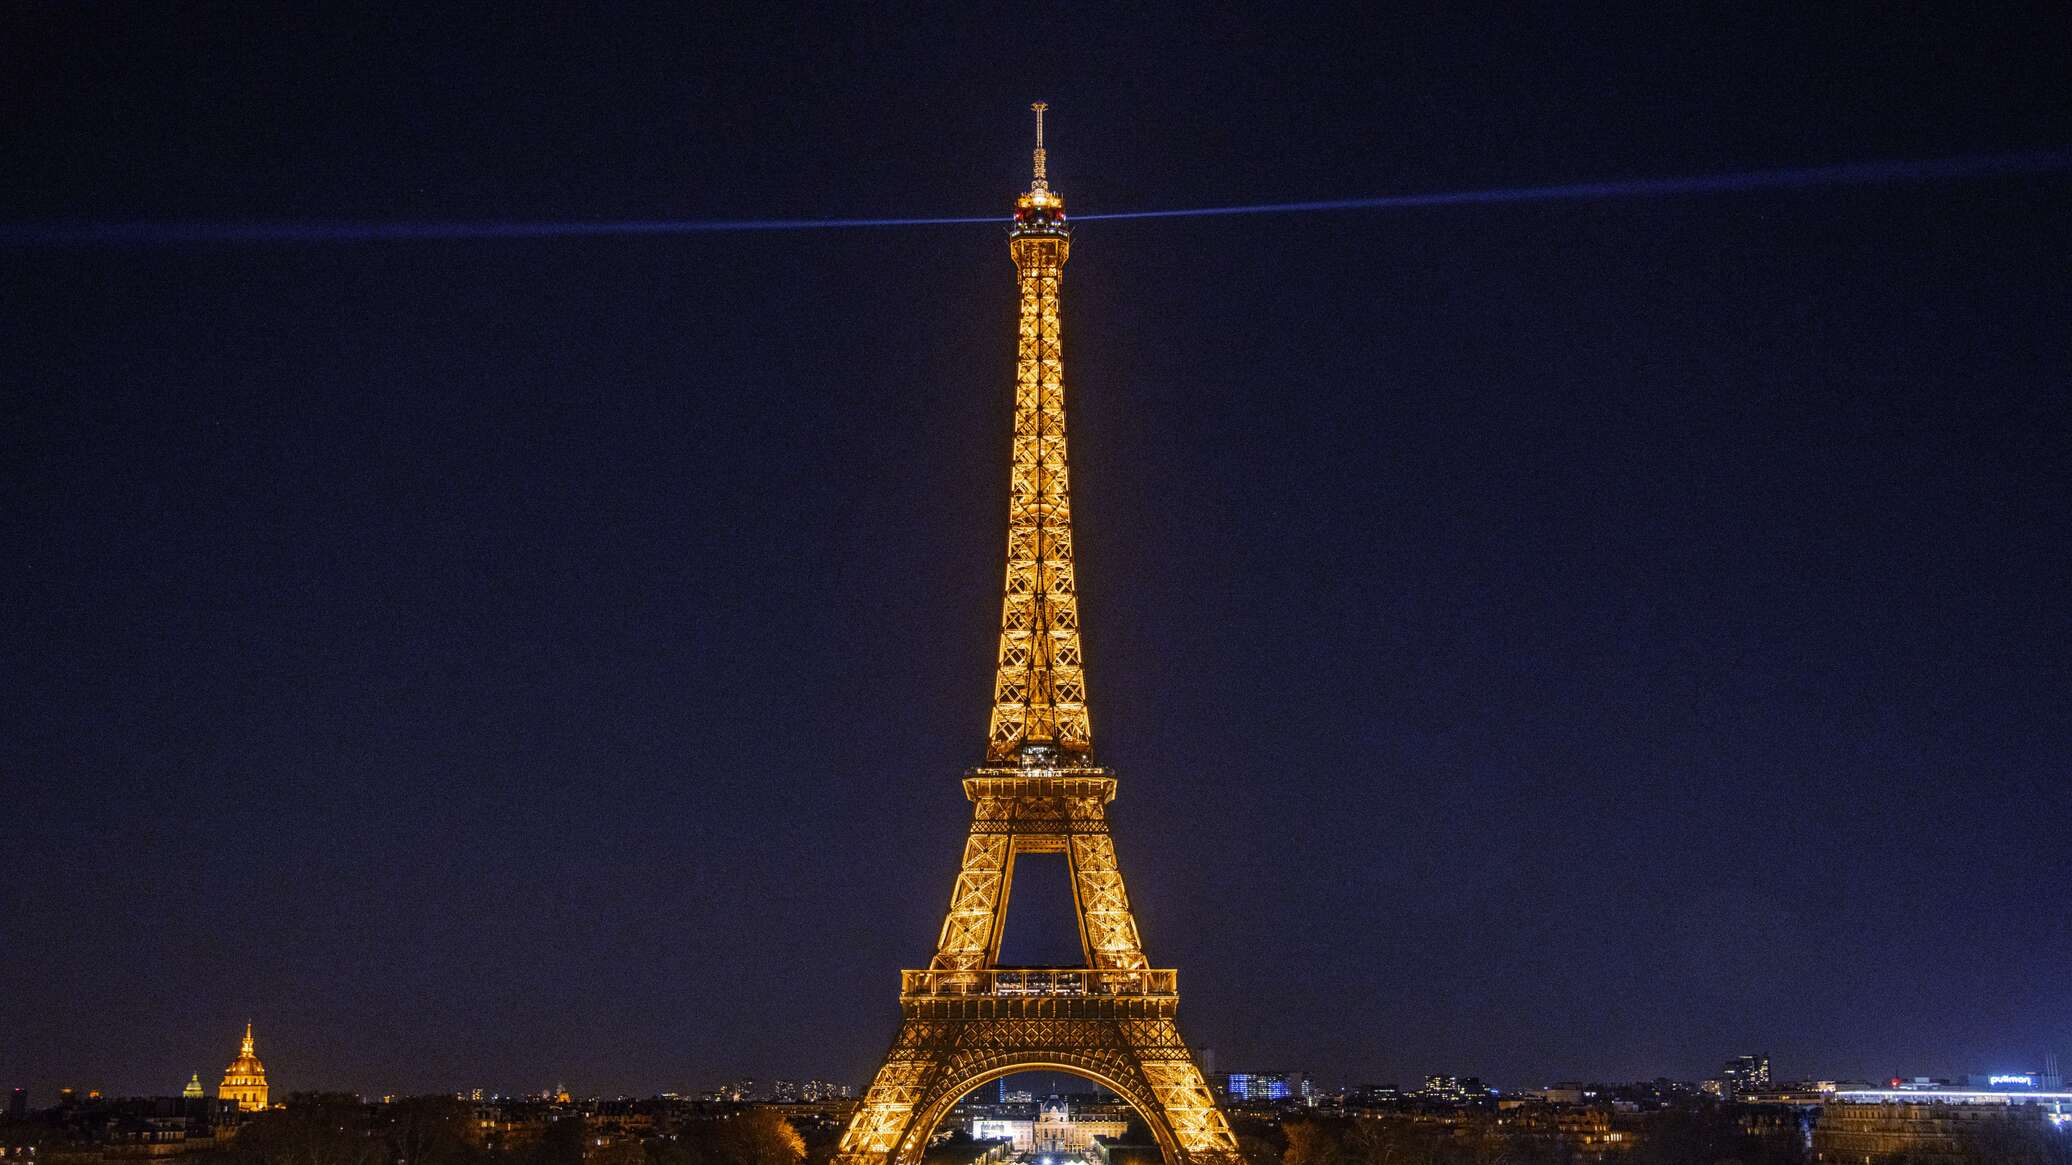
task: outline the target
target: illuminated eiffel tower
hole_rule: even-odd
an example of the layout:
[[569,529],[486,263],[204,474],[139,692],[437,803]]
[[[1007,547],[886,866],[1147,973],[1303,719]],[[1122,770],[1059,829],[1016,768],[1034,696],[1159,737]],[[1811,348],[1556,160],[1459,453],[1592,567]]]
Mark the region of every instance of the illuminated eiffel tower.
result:
[[[1115,1092],[1142,1114],[1169,1165],[1236,1165],[1235,1136],[1176,1027],[1176,970],[1152,968],[1142,950],[1105,816],[1117,778],[1093,761],[1079,631],[1070,520],[1059,316],[1060,284],[1070,238],[1061,197],[1048,187],[1038,102],[1033,185],[1017,201],[1009,242],[1021,293],[1005,595],[994,697],[985,761],[962,781],[975,813],[935,955],[928,969],[902,971],[901,1028],[839,1144],[839,1165],[917,1165],[936,1126],[956,1101],[975,1088],[1013,1072],[1048,1069],[1080,1074]],[[1073,967],[1003,967],[998,960],[1014,862],[1030,852],[1065,856],[1077,910],[1084,963]]]

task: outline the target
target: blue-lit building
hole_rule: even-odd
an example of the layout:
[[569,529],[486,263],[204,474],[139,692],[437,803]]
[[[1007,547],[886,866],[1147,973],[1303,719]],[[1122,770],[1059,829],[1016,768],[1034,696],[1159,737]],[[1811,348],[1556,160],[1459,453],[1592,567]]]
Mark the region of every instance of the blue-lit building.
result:
[[1270,1103],[1305,1099],[1308,1093],[1304,1086],[1306,1074],[1299,1072],[1232,1072],[1220,1074],[1212,1078],[1217,1090],[1224,1100],[1241,1103]]

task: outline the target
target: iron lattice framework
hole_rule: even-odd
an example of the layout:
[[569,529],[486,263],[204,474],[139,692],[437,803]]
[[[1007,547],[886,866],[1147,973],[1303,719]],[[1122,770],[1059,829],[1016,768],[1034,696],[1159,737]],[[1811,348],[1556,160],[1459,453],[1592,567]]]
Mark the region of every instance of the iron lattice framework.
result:
[[[1062,199],[1047,187],[1039,102],[1034,182],[1018,202],[1010,246],[1019,276],[1021,308],[1006,589],[987,763],[967,774],[962,785],[975,813],[936,952],[928,969],[902,971],[902,1027],[840,1142],[838,1165],[918,1165],[931,1133],[956,1101],[974,1088],[1012,1072],[1051,1068],[1089,1077],[1117,1093],[1142,1115],[1170,1165],[1237,1165],[1236,1138],[1176,1027],[1176,971],[1149,966],[1130,908],[1106,816],[1117,786],[1112,772],[1092,764],[1072,559],[1058,291],[1069,242]],[[1076,967],[1002,967],[998,961],[1015,860],[1028,852],[1063,854],[1075,898],[1084,963]]]
[[1031,190],[1019,199],[1010,250],[1018,272],[1020,312],[1005,589],[988,752],[989,762],[1011,760],[1025,744],[1047,744],[1076,759],[1090,756],[1091,734],[1082,659],[1071,531],[1059,307],[1062,270],[1070,249],[1061,198],[1048,190],[1041,137],[1041,106],[1039,102],[1035,176]]

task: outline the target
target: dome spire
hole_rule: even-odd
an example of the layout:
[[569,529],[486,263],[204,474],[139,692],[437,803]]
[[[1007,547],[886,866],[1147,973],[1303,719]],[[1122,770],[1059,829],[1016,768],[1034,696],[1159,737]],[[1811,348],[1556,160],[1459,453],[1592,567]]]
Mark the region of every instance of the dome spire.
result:
[[269,1094],[264,1065],[256,1055],[252,1021],[248,1019],[241,1043],[240,1055],[226,1068],[218,1094],[222,1100],[234,1102],[241,1111],[256,1112],[266,1109]]

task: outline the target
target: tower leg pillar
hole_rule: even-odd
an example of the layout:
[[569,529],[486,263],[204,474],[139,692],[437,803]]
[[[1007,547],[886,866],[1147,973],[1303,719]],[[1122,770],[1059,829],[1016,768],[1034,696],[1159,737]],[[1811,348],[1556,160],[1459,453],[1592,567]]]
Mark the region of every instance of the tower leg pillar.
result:
[[1127,1020],[1119,1026],[1162,1112],[1183,1157],[1193,1165],[1238,1165],[1237,1143],[1225,1113],[1221,1109],[1172,1019]]
[[915,1114],[934,1094],[948,1052],[958,1040],[954,1025],[910,1016],[903,1021],[884,1062],[872,1080],[841,1139],[835,1161],[839,1165],[887,1165],[913,1126]]

